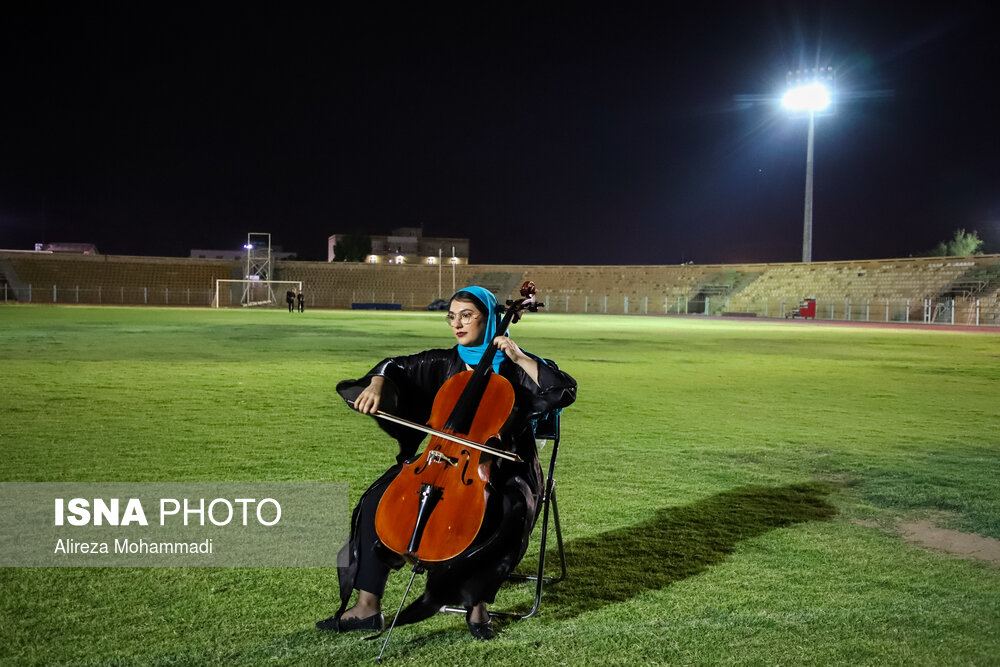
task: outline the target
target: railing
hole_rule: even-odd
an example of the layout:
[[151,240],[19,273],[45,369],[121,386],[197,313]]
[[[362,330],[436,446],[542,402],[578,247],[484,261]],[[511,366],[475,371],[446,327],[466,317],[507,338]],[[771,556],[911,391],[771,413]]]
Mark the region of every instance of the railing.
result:
[[121,305],[192,306],[209,306],[214,295],[214,290],[155,286],[104,286],[90,287],[75,285],[54,285],[36,286],[29,283],[17,288],[5,283],[3,289],[3,302],[17,301],[25,303]]
[[[639,315],[725,315],[770,318],[797,318],[801,299],[793,296],[747,299],[699,294],[696,298],[683,294],[541,294],[538,299],[546,304],[545,313]],[[929,299],[887,299],[817,298],[815,320],[894,323],[900,324],[927,323],[968,326],[1000,326],[1000,299],[993,295],[988,298],[948,296]],[[19,287],[4,283],[2,294],[3,302],[75,304],[175,306],[209,307],[212,303],[215,289],[160,286],[133,286],[23,285]],[[351,308],[352,303],[392,303],[406,310],[423,310],[438,297],[436,292],[365,289],[309,289],[306,284],[304,292],[306,308]],[[286,308],[281,294],[273,307]],[[222,303],[226,307],[238,303]]]
[[[26,284],[18,288],[6,283],[2,287],[2,302],[17,302],[39,304],[143,305],[156,306],[190,306],[195,307],[212,306],[216,293],[214,287],[209,289],[162,286],[103,286],[89,287],[78,285],[40,285]],[[420,310],[425,308],[436,298],[436,294],[429,296],[423,293],[388,290],[356,289],[317,289],[304,292],[306,308],[351,308],[352,303],[396,303],[406,310]],[[223,307],[239,307],[239,294],[230,290],[221,290],[220,297]],[[275,295],[277,300],[269,307],[287,308],[283,292]]]
[[[921,299],[850,299],[817,299],[815,320],[894,323],[912,323],[984,326],[1000,326],[1000,303],[995,299],[951,296]],[[779,298],[751,301],[734,300],[731,309],[764,317],[792,318],[798,316],[800,300],[791,297]]]

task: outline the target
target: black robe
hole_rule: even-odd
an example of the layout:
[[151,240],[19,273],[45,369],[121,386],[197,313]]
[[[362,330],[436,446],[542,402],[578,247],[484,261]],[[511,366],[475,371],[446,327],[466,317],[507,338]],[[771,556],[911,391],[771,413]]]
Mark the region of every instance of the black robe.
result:
[[[523,459],[520,463],[498,460],[490,477],[495,490],[490,497],[482,528],[471,546],[463,553],[447,562],[428,569],[427,585],[424,594],[404,611],[396,624],[412,623],[434,615],[442,605],[472,606],[481,601],[492,603],[501,585],[525,553],[538,511],[542,482],[542,472],[531,426],[532,420],[550,411],[568,406],[576,399],[576,381],[551,362],[531,355],[538,363],[538,385],[517,365],[505,358],[500,365],[499,374],[509,380],[515,392],[514,414],[501,435],[504,447]],[[422,424],[427,422],[436,393],[447,379],[467,369],[456,348],[436,349],[408,356],[385,359],[361,379],[338,383],[337,391],[346,401],[355,399],[377,374],[386,378],[380,410]],[[341,553],[341,561],[349,564],[338,569],[343,612],[353,592],[361,548],[357,527],[361,511],[371,490],[382,487],[397,475],[403,462],[415,456],[424,433],[379,419],[379,425],[400,444],[396,463],[362,497],[353,513],[351,536]],[[379,552],[384,562],[392,568],[400,568],[405,562],[397,555],[383,548]]]

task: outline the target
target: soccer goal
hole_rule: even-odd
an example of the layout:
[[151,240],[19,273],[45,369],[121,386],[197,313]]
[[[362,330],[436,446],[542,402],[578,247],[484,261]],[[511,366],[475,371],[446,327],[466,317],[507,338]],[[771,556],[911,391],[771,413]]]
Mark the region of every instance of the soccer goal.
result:
[[273,307],[284,306],[286,302],[286,292],[291,291],[296,293],[302,289],[302,281],[258,280],[236,279],[215,279],[215,292],[211,307]]

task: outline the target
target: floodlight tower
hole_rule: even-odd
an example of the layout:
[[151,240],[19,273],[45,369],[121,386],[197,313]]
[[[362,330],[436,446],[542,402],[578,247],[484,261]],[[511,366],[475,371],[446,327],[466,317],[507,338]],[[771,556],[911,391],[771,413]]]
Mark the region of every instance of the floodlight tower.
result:
[[[244,278],[248,281],[267,281],[272,278],[271,233],[248,233],[247,241],[244,247],[246,251],[246,266]],[[248,282],[244,286],[242,303],[248,305],[259,300],[253,293],[253,284]],[[266,282],[267,298],[271,301],[276,300],[270,285]]]
[[808,113],[808,130],[803,234],[802,262],[807,263],[812,261],[813,181],[815,119],[816,115],[829,109],[831,105],[834,79],[834,71],[832,67],[790,71],[787,76],[788,90],[782,98],[782,105],[794,114]]
[[244,247],[247,251],[246,256],[246,272],[245,279],[250,280],[269,280],[271,276],[271,233],[248,233],[247,242]]

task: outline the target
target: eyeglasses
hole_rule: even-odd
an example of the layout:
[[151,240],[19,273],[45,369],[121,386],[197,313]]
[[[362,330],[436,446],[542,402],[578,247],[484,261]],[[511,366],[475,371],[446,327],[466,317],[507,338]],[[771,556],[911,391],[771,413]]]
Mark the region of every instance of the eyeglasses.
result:
[[474,320],[480,318],[480,313],[469,310],[463,310],[458,313],[449,312],[445,317],[445,318],[450,326],[454,326],[456,320],[458,320],[463,326],[468,325]]

